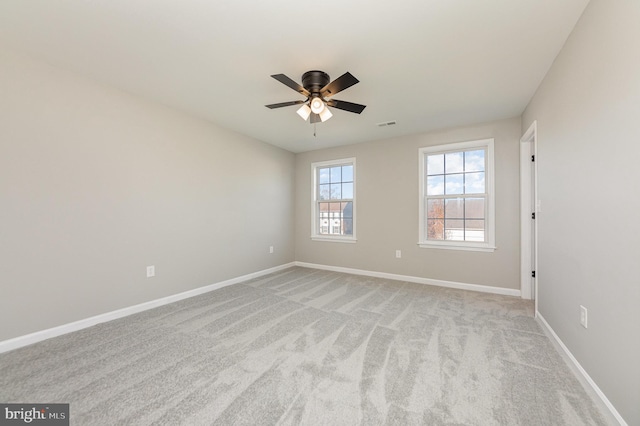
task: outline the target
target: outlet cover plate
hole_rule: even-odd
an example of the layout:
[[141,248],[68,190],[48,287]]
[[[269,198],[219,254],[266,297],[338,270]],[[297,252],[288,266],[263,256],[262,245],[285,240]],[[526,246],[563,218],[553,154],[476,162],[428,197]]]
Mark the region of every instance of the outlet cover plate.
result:
[[588,318],[588,313],[587,308],[582,305],[580,305],[580,324],[585,328],[587,328]]

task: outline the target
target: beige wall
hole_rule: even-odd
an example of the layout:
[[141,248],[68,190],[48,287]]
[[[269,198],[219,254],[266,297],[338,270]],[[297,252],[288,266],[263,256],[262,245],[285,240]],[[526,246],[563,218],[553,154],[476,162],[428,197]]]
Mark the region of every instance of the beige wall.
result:
[[[520,117],[507,120],[431,133],[302,153],[296,156],[296,260],[304,262],[473,284],[519,289],[519,142],[521,127]],[[496,189],[496,251],[492,253],[418,248],[418,151],[420,147],[495,137]],[[355,156],[357,165],[357,244],[315,241],[311,241],[311,163]],[[394,252],[398,249],[402,251],[402,259],[396,259]]]
[[[537,119],[538,140],[539,197],[542,209],[538,216],[539,238],[539,311],[630,426],[640,424],[640,277],[638,270],[640,259],[640,166],[640,2],[633,0],[604,1],[592,0],[524,114],[523,130]],[[579,325],[579,304],[588,308],[588,330]]]
[[[225,130],[172,109],[94,83],[6,51],[0,54],[0,341],[170,295],[293,261],[293,206],[294,154]],[[156,278],[145,279],[146,265],[156,265]],[[276,253],[269,255],[268,246],[274,244]]]

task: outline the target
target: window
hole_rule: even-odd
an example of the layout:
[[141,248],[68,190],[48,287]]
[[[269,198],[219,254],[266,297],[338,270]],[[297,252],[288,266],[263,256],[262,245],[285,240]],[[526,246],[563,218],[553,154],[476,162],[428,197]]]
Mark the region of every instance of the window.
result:
[[425,248],[436,248],[466,250],[491,251],[495,250],[493,155],[493,139],[482,140],[421,148],[419,152],[420,180],[420,201],[419,246]]
[[355,158],[312,163],[312,189],[313,193],[312,220],[312,239],[334,241],[355,242]]

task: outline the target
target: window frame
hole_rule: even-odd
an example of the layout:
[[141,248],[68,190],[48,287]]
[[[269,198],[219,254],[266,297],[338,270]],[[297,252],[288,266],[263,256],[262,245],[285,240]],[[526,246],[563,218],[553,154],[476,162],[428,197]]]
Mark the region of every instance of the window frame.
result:
[[[495,185],[494,138],[437,145],[419,148],[419,232],[418,247],[427,248],[489,252],[495,251]],[[427,240],[426,235],[426,183],[426,159],[427,155],[445,154],[476,150],[485,149],[485,232],[486,238],[485,242],[441,240]]]
[[[354,243],[357,241],[356,236],[356,171],[356,157],[315,162],[311,163],[312,198],[311,196],[311,239],[317,241],[341,242],[346,243]],[[353,167],[353,199],[345,199],[335,200],[335,202],[343,202],[346,200],[352,202],[352,235],[319,234],[320,223],[318,203],[328,201],[326,200],[320,200],[318,196],[319,189],[318,174],[318,169],[323,168],[350,165]],[[331,230],[333,218],[328,216],[327,228]]]

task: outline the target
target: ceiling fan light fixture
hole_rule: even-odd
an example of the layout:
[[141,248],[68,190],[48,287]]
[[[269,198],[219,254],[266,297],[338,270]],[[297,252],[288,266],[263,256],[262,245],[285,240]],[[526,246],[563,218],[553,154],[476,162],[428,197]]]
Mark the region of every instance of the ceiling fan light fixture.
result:
[[311,99],[310,105],[311,111],[316,114],[320,114],[325,108],[325,104],[323,100],[319,97],[315,97]]
[[273,109],[297,105],[301,105],[296,113],[304,120],[309,122],[314,125],[319,122],[323,122],[331,118],[333,114],[329,109],[329,105],[334,108],[353,113],[360,114],[367,106],[345,101],[334,100],[333,96],[350,87],[360,82],[353,75],[347,72],[331,82],[329,75],[323,71],[313,70],[304,73],[302,77],[302,85],[283,74],[274,74],[270,76],[300,94],[307,99],[265,105],[265,107]]
[[306,121],[309,117],[311,113],[311,109],[307,104],[303,104],[297,111],[297,113],[302,119]]
[[319,115],[322,122],[324,122],[331,118],[334,115],[330,112],[329,108],[325,107],[321,113]]

